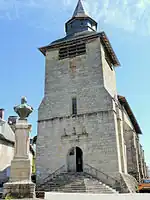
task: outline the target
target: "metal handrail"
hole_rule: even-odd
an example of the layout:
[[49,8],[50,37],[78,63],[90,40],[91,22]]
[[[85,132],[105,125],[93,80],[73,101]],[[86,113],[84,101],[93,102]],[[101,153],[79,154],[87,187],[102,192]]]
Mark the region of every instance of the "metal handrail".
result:
[[[93,177],[94,178],[98,179],[98,180],[114,189],[117,189],[115,190],[120,191],[121,187],[121,185],[119,181],[105,173],[99,170],[94,167],[89,165],[90,164],[85,164],[84,167],[84,172],[82,173],[85,173]],[[49,181],[55,177],[55,176],[61,174],[59,173],[65,172],[65,165],[62,166],[52,173],[47,176],[43,181],[43,183],[38,186],[40,187],[44,185]]]
[[88,165],[90,164],[85,164],[84,171],[86,173],[94,177],[95,178],[96,178],[100,181],[109,186],[112,188],[117,189],[115,190],[120,190],[121,186],[120,182],[114,178],[103,172],[97,169],[92,166]]
[[45,182],[45,180],[50,178],[51,179],[55,176],[61,173],[62,172],[64,172],[65,166],[66,165],[62,165],[62,166],[49,175],[44,179]]
[[40,186],[44,185],[46,183],[54,177],[62,172],[66,171],[65,170],[65,165],[62,165],[61,167],[56,170],[52,173],[47,176],[47,177],[43,179],[43,183],[38,186]]

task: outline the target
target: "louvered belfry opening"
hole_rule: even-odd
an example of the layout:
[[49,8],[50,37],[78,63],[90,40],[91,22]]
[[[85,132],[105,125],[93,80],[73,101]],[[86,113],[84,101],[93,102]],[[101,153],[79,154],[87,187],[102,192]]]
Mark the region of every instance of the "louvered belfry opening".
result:
[[80,42],[78,43],[73,43],[70,45],[63,47],[59,49],[59,59],[61,60],[67,58],[74,57],[85,54],[86,52],[86,43],[84,42]]

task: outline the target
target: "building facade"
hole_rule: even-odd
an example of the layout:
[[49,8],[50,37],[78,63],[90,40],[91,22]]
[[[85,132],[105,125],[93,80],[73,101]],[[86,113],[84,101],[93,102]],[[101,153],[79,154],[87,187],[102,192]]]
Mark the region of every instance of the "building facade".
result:
[[[60,173],[65,172],[89,172],[92,176],[92,169],[104,173],[120,182],[127,192],[134,192],[136,183],[144,174],[142,157],[139,140],[140,128],[125,98],[118,95],[116,85],[116,75],[115,71],[120,65],[120,64],[105,33],[106,32],[97,32],[97,22],[86,14],[81,1],[79,1],[72,17],[65,25],[66,31],[66,37],[52,42],[50,45],[39,48],[46,58],[45,79],[45,84],[44,97],[39,107],[38,114],[38,129],[36,151],[37,184],[44,184],[44,179],[56,171]],[[106,185],[105,179],[102,180]],[[100,179],[103,177],[97,177]]]
[[134,177],[135,177],[138,182],[139,182],[144,178],[148,177],[147,171],[146,170],[147,166],[145,160],[144,151],[140,143],[140,141],[139,137],[142,133],[137,121],[127,101],[125,97],[121,96],[118,95],[118,99],[120,104],[120,109],[122,110],[123,122],[123,134],[124,138],[126,155],[127,159],[127,172]]

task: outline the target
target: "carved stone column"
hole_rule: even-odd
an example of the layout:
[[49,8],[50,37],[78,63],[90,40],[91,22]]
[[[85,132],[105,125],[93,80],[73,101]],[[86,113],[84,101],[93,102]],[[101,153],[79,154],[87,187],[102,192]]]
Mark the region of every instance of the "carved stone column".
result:
[[31,126],[27,121],[27,117],[32,113],[33,109],[32,107],[28,105],[25,97],[24,96],[21,100],[21,104],[18,106],[14,107],[15,112],[19,115],[20,119],[16,122],[15,129],[15,146],[14,157],[11,163],[10,178],[8,183],[4,184],[3,196],[4,198],[7,194],[14,198],[18,199],[19,198],[34,198],[35,196],[35,185],[31,180],[32,167],[32,163],[30,159],[29,158],[29,152],[30,154],[29,147],[29,134],[31,130]]

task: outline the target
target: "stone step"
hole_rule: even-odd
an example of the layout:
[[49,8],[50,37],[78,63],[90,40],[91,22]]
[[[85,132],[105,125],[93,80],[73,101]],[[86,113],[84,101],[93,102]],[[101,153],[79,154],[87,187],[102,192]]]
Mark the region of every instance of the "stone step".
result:
[[70,193],[74,192],[75,193],[79,192],[98,193],[119,193],[115,190],[113,189],[94,178],[89,175],[82,173],[62,173],[54,177],[50,180],[43,186],[42,185],[42,189],[44,189],[44,191],[51,191],[66,192]]
[[96,180],[95,179],[91,179],[87,178],[86,180],[85,178],[85,183],[87,190],[88,191],[92,192],[90,191],[101,193],[117,193],[115,190],[104,184],[103,183]]
[[36,193],[36,198],[43,199],[45,198],[45,192],[43,191],[39,191],[37,192]]

